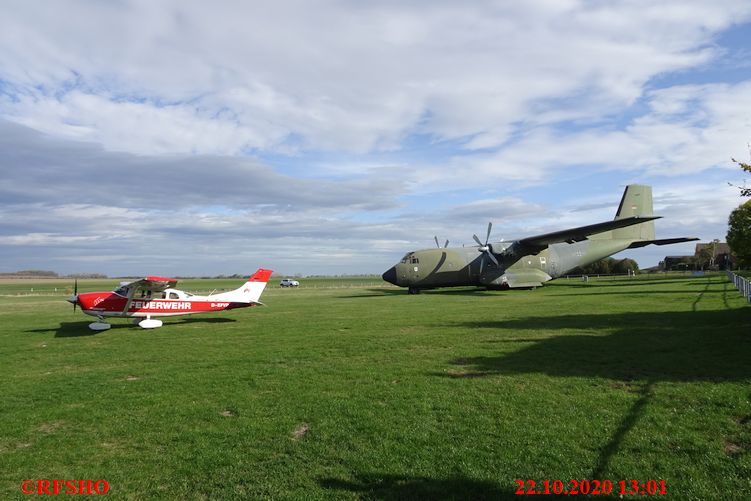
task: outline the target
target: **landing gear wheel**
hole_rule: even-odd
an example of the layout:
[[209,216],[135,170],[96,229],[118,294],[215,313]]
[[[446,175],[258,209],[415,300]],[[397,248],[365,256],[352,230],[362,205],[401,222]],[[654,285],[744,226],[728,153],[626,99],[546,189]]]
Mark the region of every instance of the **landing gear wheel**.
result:
[[147,318],[140,321],[138,324],[141,328],[147,329],[158,328],[162,326],[163,322],[160,320],[155,319],[151,319],[150,315],[147,315]]
[[418,294],[420,293],[420,289],[411,287],[409,288],[408,289],[408,294]]
[[103,317],[102,316],[98,316],[98,321],[90,323],[88,326],[91,330],[97,331],[101,331],[110,329],[111,325],[110,324],[105,322]]

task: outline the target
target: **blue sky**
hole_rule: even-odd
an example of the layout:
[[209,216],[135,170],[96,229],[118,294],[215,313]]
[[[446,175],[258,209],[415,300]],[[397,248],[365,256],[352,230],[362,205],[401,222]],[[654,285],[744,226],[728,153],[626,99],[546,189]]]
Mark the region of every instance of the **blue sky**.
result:
[[[615,1],[537,0],[526,2],[323,2],[285,1],[256,5],[246,2],[57,2],[40,7],[33,2],[6,2],[0,28],[0,270],[49,269],[62,273],[97,272],[113,275],[167,274],[184,275],[247,273],[262,265],[286,274],[380,273],[409,250],[433,246],[433,236],[467,245],[493,221],[493,239],[508,239],[611,219],[626,183],[653,185],[658,237],[693,236],[724,239],[728,213],[741,202],[729,182],[740,184],[744,178],[729,157],[748,159],[751,136],[751,47],[748,42],[751,6],[747,1]],[[624,252],[645,267],[655,265],[665,255],[692,253],[692,244]]]

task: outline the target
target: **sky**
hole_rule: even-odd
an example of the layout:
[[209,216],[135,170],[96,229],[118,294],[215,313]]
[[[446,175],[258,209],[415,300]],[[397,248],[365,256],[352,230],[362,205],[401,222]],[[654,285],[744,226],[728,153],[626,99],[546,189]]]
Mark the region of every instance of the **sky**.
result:
[[[697,236],[704,241],[725,240],[728,214],[743,201],[729,183],[744,184],[743,173],[730,159],[749,161],[751,134],[751,4],[748,0],[608,1],[559,0],[503,1],[275,1],[55,1],[5,0],[0,29],[0,272],[34,269],[116,276],[249,274],[261,266],[289,275],[381,273],[411,250],[434,246],[434,236],[455,246],[468,245],[493,222],[492,241],[506,240],[613,219],[625,185],[635,183],[652,185],[658,238]],[[632,257],[643,267],[654,266],[666,255],[693,254],[693,243],[625,251],[615,257]]]

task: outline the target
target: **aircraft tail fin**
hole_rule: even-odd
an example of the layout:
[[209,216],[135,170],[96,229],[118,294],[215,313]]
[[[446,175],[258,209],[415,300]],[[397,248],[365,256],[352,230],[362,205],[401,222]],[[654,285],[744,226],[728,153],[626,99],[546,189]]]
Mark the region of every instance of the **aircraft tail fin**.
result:
[[[624,192],[615,217],[615,220],[636,216],[653,216],[653,210],[652,191],[651,186],[634,184],[627,186]],[[618,229],[612,231],[612,239],[637,240],[655,240],[655,229],[653,221],[648,221],[643,223]]]
[[260,297],[266,286],[273,272],[267,269],[259,268],[242,286],[232,291],[212,296],[218,300],[227,300],[237,302],[261,304],[259,301]]

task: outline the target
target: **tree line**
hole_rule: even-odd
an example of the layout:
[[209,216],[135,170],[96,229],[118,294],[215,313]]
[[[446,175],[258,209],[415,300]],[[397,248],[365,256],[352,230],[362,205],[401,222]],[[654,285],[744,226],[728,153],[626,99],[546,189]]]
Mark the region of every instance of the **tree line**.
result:
[[[728,231],[726,236],[726,240],[736,257],[739,268],[747,268],[751,267],[751,199],[731,212],[728,222]],[[732,159],[745,172],[751,173],[751,164],[742,162]],[[751,188],[744,186],[739,188],[741,197],[751,197]]]
[[634,274],[639,272],[639,267],[637,262],[630,258],[618,259],[609,257],[585,266],[580,266],[567,273],[573,275],[586,275],[629,274]]

